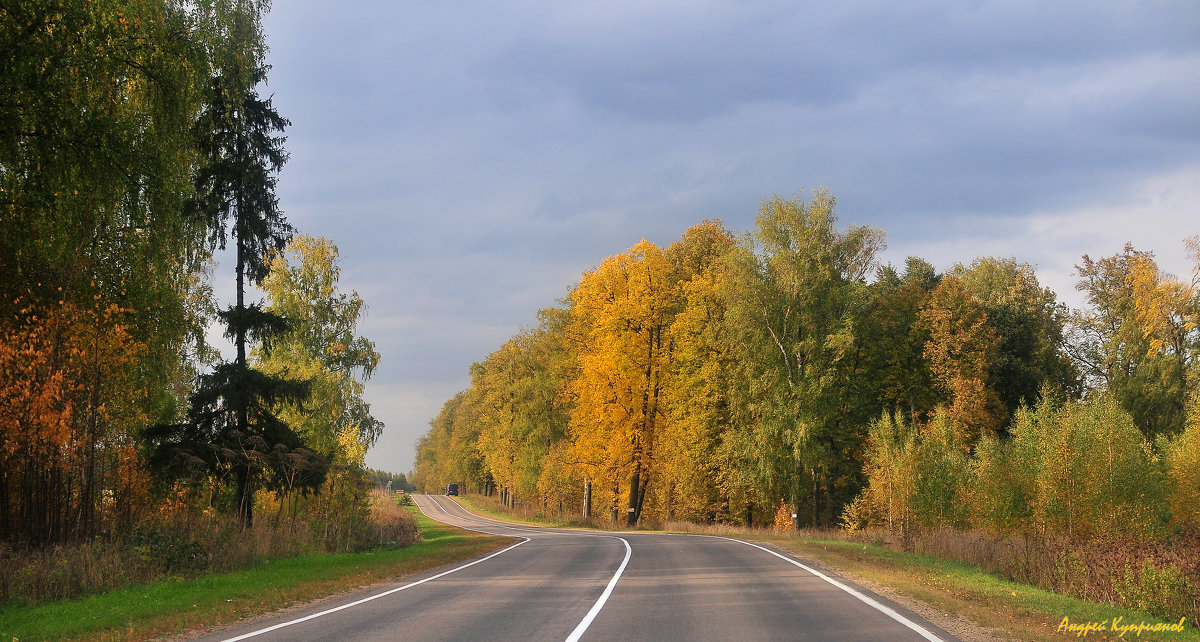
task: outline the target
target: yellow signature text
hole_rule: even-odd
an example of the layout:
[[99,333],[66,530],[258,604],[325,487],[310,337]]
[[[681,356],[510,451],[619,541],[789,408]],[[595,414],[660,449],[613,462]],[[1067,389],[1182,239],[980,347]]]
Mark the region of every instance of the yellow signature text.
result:
[[1077,637],[1085,637],[1094,632],[1112,632],[1123,638],[1127,634],[1132,634],[1140,637],[1141,633],[1183,632],[1186,618],[1181,618],[1179,622],[1171,624],[1164,623],[1126,622],[1123,616],[1119,616],[1111,620],[1079,622],[1072,622],[1065,615],[1056,629],[1060,633],[1073,634]]

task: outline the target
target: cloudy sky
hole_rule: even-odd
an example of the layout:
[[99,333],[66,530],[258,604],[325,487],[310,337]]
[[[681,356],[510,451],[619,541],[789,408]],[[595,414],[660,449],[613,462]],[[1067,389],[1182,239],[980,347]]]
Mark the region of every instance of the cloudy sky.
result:
[[943,268],[984,255],[1012,256],[1037,266],[1041,280],[1075,306],[1073,267],[1081,255],[1111,256],[1128,241],[1155,252],[1165,269],[1191,276],[1182,238],[1200,233],[1200,4],[1194,0],[989,2],[868,0],[820,3],[617,0],[598,2],[363,0],[353,2],[278,2],[265,23],[273,68],[267,90],[293,124],[287,132],[291,160],[280,176],[279,195],[287,216],[303,232],[331,238],[342,250],[342,287],[359,291],[370,309],[360,328],[384,356],[366,394],[386,432],[366,459],[371,467],[406,473],[412,467],[415,443],[444,402],[469,384],[468,369],[559,299],[584,271],[644,238],[664,246],[702,218],[721,218],[732,231],[749,231],[762,198],[826,187],[837,197],[840,222],[879,226],[888,232],[887,262],[918,255]]

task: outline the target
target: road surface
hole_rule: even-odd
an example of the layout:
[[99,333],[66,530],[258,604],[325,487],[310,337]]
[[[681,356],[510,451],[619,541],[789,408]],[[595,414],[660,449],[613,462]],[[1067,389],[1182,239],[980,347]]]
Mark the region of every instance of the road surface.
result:
[[640,533],[609,533],[520,526],[474,515],[449,497],[416,495],[414,501],[429,517],[463,528],[513,537],[513,544],[496,552],[350,595],[246,622],[211,635],[203,640],[550,640],[952,640],[956,639],[905,609],[837,577],[823,573],[800,560],[749,543],[718,537]]

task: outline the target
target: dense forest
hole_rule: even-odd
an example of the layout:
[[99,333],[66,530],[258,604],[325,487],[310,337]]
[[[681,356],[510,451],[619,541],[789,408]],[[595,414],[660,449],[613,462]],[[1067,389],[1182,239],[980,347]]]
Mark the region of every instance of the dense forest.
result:
[[[415,483],[430,490],[455,481],[515,504],[629,524],[681,521],[773,524],[781,514],[796,527],[951,527],[1083,537],[1116,533],[1155,537],[1200,527],[1200,405],[1197,398],[1200,289],[1160,271],[1151,253],[1128,247],[1104,259],[1083,256],[1076,270],[1087,308],[1071,311],[1038,282],[1033,267],[1011,258],[982,258],[942,271],[914,256],[901,267],[878,263],[885,232],[869,227],[837,227],[834,196],[817,190],[810,198],[765,200],[753,231],[739,238],[714,220],[697,224],[666,249],[644,241],[585,272],[560,306],[543,309],[538,326],[521,332],[471,369],[471,387],[447,401],[419,445]],[[1200,265],[1200,243],[1185,241]]]
[[[49,546],[120,548],[136,539],[171,546],[211,546],[204,563],[232,547],[229,532],[284,531],[304,542],[295,546],[341,550],[369,545],[369,479],[363,457],[382,429],[361,394],[380,357],[355,327],[364,307],[357,293],[340,291],[337,247],[327,239],[297,235],[278,206],[275,178],[287,160],[284,131],[289,124],[263,90],[268,72],[262,20],[269,3],[259,0],[55,1],[4,3],[0,13],[0,364],[0,598],[25,593],[20,578],[38,575],[19,568]],[[227,361],[205,341],[206,328],[222,326],[237,352]],[[214,279],[237,280],[236,302],[216,301]],[[214,252],[226,250],[236,264],[214,274]],[[68,577],[64,593],[84,589]]]

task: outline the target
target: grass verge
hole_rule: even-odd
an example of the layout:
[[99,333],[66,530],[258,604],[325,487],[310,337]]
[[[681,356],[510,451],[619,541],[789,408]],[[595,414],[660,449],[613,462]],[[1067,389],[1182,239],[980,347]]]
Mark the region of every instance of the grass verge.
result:
[[[1104,624],[1105,631],[1089,630],[1085,638],[1102,640],[1131,639],[1183,641],[1200,641],[1200,631],[1188,621],[1181,632],[1137,632],[1137,624],[1176,624],[1179,620],[1169,621],[1132,610],[1079,600],[1034,587],[1008,581],[969,565],[852,542],[805,537],[761,534],[741,537],[769,544],[802,557],[813,559],[872,589],[909,606],[913,600],[928,607],[913,609],[950,632],[969,638],[987,639],[987,635],[972,634],[963,624],[969,623],[987,630],[994,637],[1034,641],[1047,641],[1083,637],[1068,628],[1059,631],[1065,617],[1071,625]],[[1121,634],[1119,627],[1134,627]]]
[[[727,536],[768,545],[820,563],[847,578],[901,604],[964,640],[1010,639],[1034,642],[1082,638],[1093,640],[1164,640],[1174,642],[1200,642],[1200,631],[1189,621],[1180,632],[1137,632],[1137,624],[1177,624],[1179,620],[1169,621],[1140,612],[1081,600],[1004,579],[971,565],[859,543],[802,535],[775,535],[768,531],[725,526],[707,527],[688,524],[677,531],[672,523],[670,531]],[[513,515],[492,498],[471,496],[458,498],[477,513],[511,521],[517,519],[545,525],[562,526],[554,519],[540,519],[534,514]],[[1069,625],[1104,624],[1105,631],[1060,629],[1065,617]],[[1120,627],[1135,627],[1121,632]]]
[[140,639],[224,624],[294,604],[420,572],[501,547],[511,539],[464,531],[430,520],[413,507],[424,541],[406,548],[354,554],[316,555],[272,560],[248,570],[187,580],[166,580],[147,585],[132,587],[86,598],[27,606],[0,606],[0,638],[7,640],[79,639],[98,640]]

